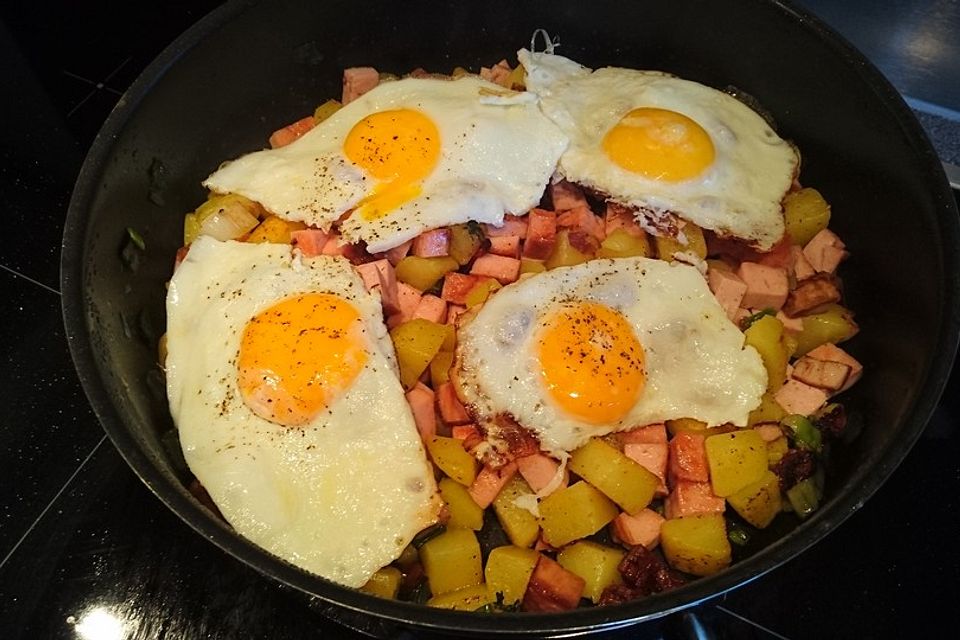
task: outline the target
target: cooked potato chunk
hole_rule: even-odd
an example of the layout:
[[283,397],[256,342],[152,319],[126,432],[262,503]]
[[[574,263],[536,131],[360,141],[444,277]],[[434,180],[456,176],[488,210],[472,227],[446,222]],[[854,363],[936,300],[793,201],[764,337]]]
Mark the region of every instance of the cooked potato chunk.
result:
[[661,530],[661,547],[669,564],[676,569],[699,576],[705,576],[713,574],[728,566],[731,561],[731,548],[727,536],[724,518],[721,514],[701,514],[664,521]]
[[768,470],[759,480],[744,487],[735,493],[727,496],[727,501],[734,510],[750,524],[761,529],[769,525],[782,508],[782,499],[777,475]]
[[479,464],[476,459],[465,450],[461,441],[452,437],[435,436],[426,442],[427,448],[434,463],[448,476],[459,483],[465,486],[471,485],[476,477]]
[[485,577],[487,585],[492,594],[501,593],[503,605],[511,605],[522,600],[532,573],[540,556],[538,552],[531,549],[514,546],[502,546],[492,549],[489,555],[485,569]]
[[498,494],[493,503],[494,511],[501,525],[511,542],[518,547],[530,547],[537,540],[540,530],[539,520],[528,510],[518,504],[517,500],[526,496],[528,500],[535,502],[534,492],[524,480],[518,475],[514,475]]
[[566,266],[571,266],[583,263],[590,259],[593,256],[581,252],[571,245],[569,238],[569,233],[567,229],[560,229],[556,235],[556,243],[551,254],[545,261],[544,266],[549,270],[557,267]]
[[815,189],[809,188],[803,188],[786,196],[783,201],[785,226],[787,232],[795,244],[805,245],[818,233],[828,226],[830,218],[830,207],[819,192]]
[[393,341],[400,369],[400,379],[405,389],[409,390],[415,385],[420,376],[438,353],[447,338],[449,325],[435,323],[427,320],[418,318],[401,324],[395,327],[389,332]]
[[784,417],[785,412],[781,406],[776,401],[772,393],[767,392],[762,395],[760,405],[751,412],[748,419],[748,426],[752,426],[765,423],[778,422]]
[[434,596],[481,584],[483,580],[480,547],[473,531],[454,527],[431,539],[421,547],[419,553],[431,592]]
[[491,593],[487,586],[482,583],[477,585],[469,586],[431,597],[427,602],[427,606],[466,611],[474,611],[488,604],[495,602],[495,594]]
[[796,336],[797,344],[795,353],[798,357],[819,346],[826,343],[839,343],[848,339],[857,333],[858,328],[852,317],[850,311],[839,305],[830,305],[825,311],[802,317],[803,329]]
[[457,260],[449,256],[431,257],[405,256],[396,266],[395,272],[398,280],[414,287],[421,291],[427,291],[445,275],[459,267]]
[[613,502],[585,481],[580,481],[566,488],[558,490],[542,500],[539,507],[540,515],[540,524],[543,530],[543,538],[550,545],[558,547],[587,536],[594,534],[615,518],[619,511]]
[[770,315],[764,315],[756,320],[744,333],[745,337],[745,344],[753,347],[759,353],[768,375],[767,391],[776,391],[782,386],[786,378],[787,352],[783,339],[783,325],[779,319]]
[[608,443],[600,439],[592,439],[574,452],[570,459],[569,468],[603,493],[630,514],[635,514],[647,506],[652,499],[659,483],[658,477]]
[[401,571],[395,567],[388,566],[382,568],[372,575],[370,579],[360,590],[370,594],[389,599],[395,599],[397,595],[402,578]]
[[598,258],[617,258],[641,256],[649,257],[652,253],[648,239],[645,235],[636,236],[625,229],[621,228],[613,231],[604,239],[597,253]]
[[450,513],[450,518],[446,525],[450,528],[459,527],[479,531],[483,525],[483,509],[475,503],[465,486],[450,478],[442,478],[439,483],[439,491],[441,496],[446,503]]
[[707,437],[705,444],[710,473],[710,478],[714,492],[717,496],[726,497],[757,481],[763,477],[768,468],[767,447],[760,434],[751,428],[728,433]]
[[591,541],[583,540],[565,547],[558,555],[557,560],[561,566],[582,578],[585,582],[583,596],[596,603],[604,590],[610,585],[622,583],[622,578],[617,568],[625,553],[622,549],[611,548]]
[[706,244],[702,229],[694,223],[688,221],[682,229],[681,232],[686,240],[685,244],[678,239],[667,236],[656,236],[655,241],[659,258],[670,262],[674,261],[674,253],[686,253],[693,254],[702,259],[706,259],[707,251]]

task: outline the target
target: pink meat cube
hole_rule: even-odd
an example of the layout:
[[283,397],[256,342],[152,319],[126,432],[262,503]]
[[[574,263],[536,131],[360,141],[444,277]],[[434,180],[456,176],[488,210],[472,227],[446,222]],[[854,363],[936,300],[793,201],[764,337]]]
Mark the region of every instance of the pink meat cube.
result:
[[768,266],[751,262],[742,262],[736,274],[747,286],[740,306],[753,309],[765,309],[770,308],[776,311],[783,307],[789,292],[789,284],[786,269]]
[[441,257],[449,255],[449,251],[451,232],[449,228],[439,228],[430,230],[420,234],[412,242],[412,250],[414,255],[420,257]]
[[733,272],[711,267],[708,271],[708,285],[729,319],[733,320],[736,316],[747,290],[747,284]]
[[635,515],[624,513],[619,514],[611,523],[614,537],[627,546],[644,545],[648,550],[654,548],[659,544],[660,530],[665,518],[651,509],[643,509]]
[[558,182],[554,183],[549,186],[554,211],[558,213],[582,207],[589,208],[587,201],[580,187],[565,180],[561,180]]
[[676,484],[665,502],[665,514],[668,519],[676,518],[699,514],[722,513],[725,509],[725,500],[715,495],[710,484],[706,482],[693,482],[681,481]]
[[446,322],[447,312],[447,302],[435,295],[425,294],[421,298],[412,318],[422,318],[437,323],[442,324]]
[[475,259],[470,272],[472,275],[492,277],[499,281],[502,284],[508,284],[517,280],[519,276],[521,263],[519,259],[488,253]]
[[354,100],[375,87],[379,84],[379,74],[376,69],[369,67],[354,67],[345,69],[343,73],[343,81],[342,104],[345,105]]
[[796,379],[788,379],[780,389],[775,393],[774,397],[778,404],[789,414],[811,415],[825,404],[828,396],[824,390],[806,384]]

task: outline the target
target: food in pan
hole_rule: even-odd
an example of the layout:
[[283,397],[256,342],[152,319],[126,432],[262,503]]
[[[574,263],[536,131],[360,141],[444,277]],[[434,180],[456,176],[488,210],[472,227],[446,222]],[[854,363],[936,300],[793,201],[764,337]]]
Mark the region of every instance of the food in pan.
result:
[[[186,216],[184,244],[171,288],[167,367],[171,406],[191,468],[238,533],[311,572],[375,594],[465,610],[554,611],[643,597],[725,569],[752,533],[779,518],[807,517],[821,499],[825,455],[845,428],[844,410],[833,398],[858,380],[863,367],[838,344],[857,333],[836,272],[848,251],[829,227],[830,207],[816,190],[799,186],[799,153],[760,117],[728,95],[661,72],[588,68],[549,53],[520,52],[515,69],[503,61],[475,76],[459,68],[448,78],[417,71],[400,81],[364,67],[345,71],[343,97],[271,135],[271,149],[236,159],[209,176],[210,199]],[[314,314],[302,302],[334,295],[364,336],[331,342],[301,363],[302,349],[256,329],[272,313],[298,335],[343,314]],[[271,383],[278,361],[299,381],[318,368],[382,389],[342,411],[355,387],[337,382],[330,399]],[[197,391],[224,404],[238,420],[186,407]],[[295,551],[276,543],[292,538],[281,508],[305,510]],[[278,447],[222,467],[226,446]],[[270,283],[255,304],[240,304],[243,289],[262,275]],[[392,539],[346,534],[368,528],[396,534]],[[219,352],[207,365],[195,361],[208,343]],[[229,501],[247,485],[254,502]],[[284,448],[317,438],[311,451]],[[375,451],[362,436],[366,429],[381,442]],[[332,563],[305,562],[331,551]],[[306,271],[319,277],[304,281],[287,276]],[[298,463],[287,471],[274,458]],[[281,420],[276,405],[291,408]]]

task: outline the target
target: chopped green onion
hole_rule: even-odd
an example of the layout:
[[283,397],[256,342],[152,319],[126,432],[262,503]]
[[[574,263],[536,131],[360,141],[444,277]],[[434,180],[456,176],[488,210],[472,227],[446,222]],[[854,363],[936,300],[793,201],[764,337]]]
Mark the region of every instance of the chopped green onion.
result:
[[805,518],[819,507],[820,493],[813,478],[808,478],[799,482],[793,487],[786,492],[789,501],[793,509],[801,519]]
[[143,238],[140,233],[128,226],[126,229],[129,237],[136,246],[141,250],[145,250],[145,242]]
[[785,417],[781,420],[781,424],[789,429],[793,439],[799,447],[815,452],[819,452],[822,445],[822,434],[810,419],[804,416],[797,414],[792,414]]
[[749,541],[750,537],[748,533],[742,529],[738,528],[731,528],[728,534],[728,539],[734,544],[738,546],[745,546]]

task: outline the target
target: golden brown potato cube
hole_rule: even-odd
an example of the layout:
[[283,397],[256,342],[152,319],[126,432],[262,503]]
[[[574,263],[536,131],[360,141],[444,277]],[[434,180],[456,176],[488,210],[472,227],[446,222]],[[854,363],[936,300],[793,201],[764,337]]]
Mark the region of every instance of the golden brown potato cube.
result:
[[483,509],[476,504],[468,492],[465,486],[450,478],[442,478],[439,483],[439,493],[448,506],[450,517],[447,523],[448,528],[460,527],[478,531],[483,527]]
[[746,345],[752,346],[759,353],[768,376],[767,391],[776,391],[782,386],[786,378],[786,368],[788,361],[787,351],[783,339],[783,325],[779,319],[770,315],[764,315],[758,319],[744,332]]
[[449,381],[449,372],[453,362],[454,356],[453,351],[445,351],[441,350],[430,363],[431,386],[436,390],[440,385]]
[[702,229],[694,223],[687,221],[680,232],[684,236],[686,243],[681,242],[680,239],[667,236],[656,236],[655,241],[657,249],[657,254],[660,259],[673,262],[675,253],[687,253],[695,255],[704,260],[707,254],[706,244]]
[[290,244],[292,231],[305,229],[306,225],[301,222],[296,222],[284,220],[276,216],[268,215],[260,224],[251,231],[246,241],[252,243],[263,243]]
[[785,228],[794,243],[802,246],[807,244],[815,235],[828,226],[830,218],[830,206],[816,189],[804,188],[786,195],[783,201]]
[[772,467],[779,462],[789,449],[789,444],[786,437],[781,437],[767,443],[767,455],[768,467]]
[[414,386],[429,364],[439,352],[448,334],[447,325],[432,322],[424,319],[418,318],[403,323],[393,328],[390,333],[395,349],[400,370],[400,379],[405,389],[409,390]]
[[464,265],[468,263],[478,251],[483,241],[483,231],[478,227],[472,227],[466,224],[458,224],[450,227],[450,240],[449,253],[450,257],[454,258],[459,265]]
[[457,260],[449,256],[433,257],[420,257],[411,255],[403,258],[396,266],[395,273],[398,280],[412,286],[421,291],[427,291],[445,275],[459,267]]
[[565,229],[560,229],[556,235],[556,243],[550,255],[545,261],[544,266],[548,270],[563,266],[571,266],[583,263],[589,260],[593,256],[581,252],[571,245],[569,238],[569,230]]
[[782,502],[778,476],[768,469],[759,480],[744,487],[736,493],[727,496],[727,501],[734,510],[750,524],[761,529],[767,527],[781,510]]
[[611,445],[603,440],[594,438],[573,452],[569,462],[569,468],[603,493],[631,515],[637,513],[647,506],[653,498],[659,482],[655,475]]
[[767,446],[759,433],[752,428],[708,437],[705,442],[707,459],[710,471],[710,478],[714,492],[717,496],[726,497],[757,481],[764,476],[768,469]]
[[469,586],[431,597],[427,602],[427,606],[465,611],[474,611],[484,606],[495,602],[495,594],[491,592],[485,584]]
[[667,420],[665,424],[671,436],[675,436],[680,433],[688,432],[695,433],[702,433],[708,428],[706,423],[692,418],[681,418],[677,419]]
[[782,407],[776,401],[772,393],[765,392],[761,398],[761,404],[750,413],[748,419],[748,426],[754,426],[760,424],[774,422],[779,422],[786,414]]
[[452,437],[436,436],[427,440],[426,445],[431,458],[436,466],[445,474],[462,485],[467,486],[471,485],[476,477],[479,464],[475,458],[464,449],[462,441]]
[[398,568],[390,566],[382,568],[372,575],[368,582],[360,588],[361,591],[384,598],[391,599],[395,599],[397,595],[402,578],[402,573]]
[[540,522],[545,542],[556,548],[578,539],[594,534],[615,518],[619,512],[615,504],[598,490],[583,480],[570,486],[556,491],[542,500],[539,507],[540,515]]
[[480,546],[473,531],[468,529],[452,528],[424,543],[419,552],[424,571],[432,594],[436,596],[464,588],[481,584],[483,580]]
[[582,540],[566,547],[558,553],[557,560],[561,566],[582,578],[585,582],[583,596],[596,603],[605,589],[609,586],[622,583],[622,578],[618,570],[618,565],[626,553],[621,549],[608,547],[591,541]]
[[492,594],[501,593],[503,605],[511,605],[522,600],[532,573],[540,556],[538,552],[531,549],[512,546],[495,547],[489,554],[485,570],[486,583]]
[[535,494],[526,482],[518,475],[514,475],[497,495],[492,504],[498,520],[511,542],[518,547],[531,547],[539,536],[540,526],[538,518],[521,505],[525,499],[530,504],[536,504]]
[[858,327],[853,320],[851,312],[840,305],[830,305],[823,312],[802,317],[803,329],[795,336],[797,343],[795,354],[798,357],[819,346],[826,343],[840,343],[850,338],[857,333]]
[[669,564],[675,569],[699,576],[711,575],[729,566],[731,559],[731,549],[726,530],[725,522],[722,514],[700,514],[679,518],[666,520],[661,527],[661,548]]
[[603,240],[596,256],[602,258],[649,257],[653,254],[646,235],[635,235],[622,228],[618,228],[613,231]]

